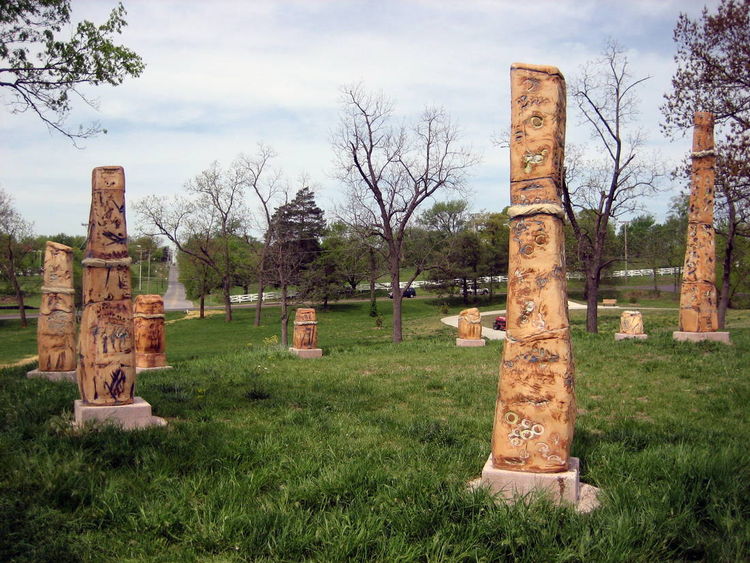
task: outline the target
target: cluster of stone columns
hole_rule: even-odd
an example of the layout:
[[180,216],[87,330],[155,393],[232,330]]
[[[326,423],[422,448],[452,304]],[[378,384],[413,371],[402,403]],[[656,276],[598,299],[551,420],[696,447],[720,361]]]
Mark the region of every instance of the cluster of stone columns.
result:
[[717,296],[715,284],[715,235],[713,223],[714,217],[715,179],[714,115],[709,112],[695,112],[692,152],[691,188],[689,204],[686,249],[680,298],[679,330],[673,333],[674,340],[691,341],[699,341],[708,340],[729,343],[729,332],[718,332],[717,303]]
[[595,495],[589,491],[583,495],[578,477],[578,459],[570,457],[576,412],[574,370],[568,316],[561,197],[561,181],[565,134],[566,92],[564,78],[556,67],[515,64],[511,68],[511,120],[510,237],[506,340],[503,353],[490,456],[483,470],[479,484],[509,499],[534,490],[542,490],[557,500],[573,502],[581,511],[595,506]]

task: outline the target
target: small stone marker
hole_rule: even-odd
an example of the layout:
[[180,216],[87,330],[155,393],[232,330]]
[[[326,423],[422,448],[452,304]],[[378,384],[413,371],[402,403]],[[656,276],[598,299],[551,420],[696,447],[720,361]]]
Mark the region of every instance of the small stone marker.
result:
[[680,341],[700,341],[709,340],[730,344],[729,332],[718,332],[717,301],[715,282],[715,233],[714,228],[715,168],[716,154],[714,146],[714,115],[709,112],[695,112],[692,152],[691,192],[689,202],[687,240],[680,298],[679,330],[673,333],[673,339]]
[[163,298],[159,295],[150,294],[136,296],[134,303],[134,324],[136,359],[136,371],[169,369],[173,367],[166,364],[165,319]]
[[78,383],[81,399],[74,401],[75,424],[80,426],[88,421],[113,423],[128,429],[167,424],[162,418],[152,416],[150,404],[135,395],[135,348],[131,292],[130,259],[128,255],[125,213],[125,180],[123,167],[97,167],[92,172],[92,196],[86,252],[83,262],[83,309],[79,339]]
[[485,341],[481,336],[482,331],[481,320],[481,316],[478,308],[471,308],[460,311],[458,321],[458,338],[456,338],[456,345],[460,347],[478,347],[485,346]]
[[624,311],[621,313],[620,324],[620,332],[615,334],[615,340],[634,339],[647,339],[648,335],[644,331],[643,321],[641,312],[637,311]]
[[535,491],[548,495],[556,502],[570,501],[579,511],[589,511],[597,505],[596,489],[579,483],[578,460],[569,456],[573,438],[576,409],[574,385],[575,381],[568,315],[564,252],[563,210],[560,197],[564,148],[566,99],[564,78],[556,67],[515,63],[511,67],[511,179],[510,234],[507,315],[507,339],[504,347],[492,439],[491,455],[474,486],[486,487],[494,494],[512,501],[522,494]]
[[73,256],[71,247],[47,240],[45,248],[43,282],[41,289],[42,296],[37,327],[38,359],[38,368],[27,372],[27,377],[37,377],[57,381],[76,381],[76,331],[73,278]]
[[289,351],[301,358],[315,358],[322,357],[322,349],[317,347],[317,326],[316,313],[315,309],[309,308],[298,308],[295,314],[293,338],[293,346],[289,348]]

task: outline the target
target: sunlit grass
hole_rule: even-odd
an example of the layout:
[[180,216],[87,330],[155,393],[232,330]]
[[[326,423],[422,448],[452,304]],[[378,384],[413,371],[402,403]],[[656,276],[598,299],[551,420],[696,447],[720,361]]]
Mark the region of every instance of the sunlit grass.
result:
[[[502,342],[495,341],[482,348],[456,348],[455,330],[440,324],[439,300],[406,300],[405,343],[391,344],[387,302],[380,303],[385,327],[377,329],[365,303],[341,304],[319,314],[319,343],[326,355],[317,360],[300,360],[273,343],[279,310],[268,308],[262,327],[252,327],[253,310],[238,310],[236,322],[227,325],[220,316],[168,325],[168,358],[175,370],[141,374],[137,392],[152,404],[155,414],[169,419],[168,428],[126,433],[115,430],[73,431],[67,425],[77,392],[74,385],[26,379],[22,368],[0,372],[0,558],[39,561],[85,560],[211,561],[270,560],[471,560],[578,561],[747,560],[750,543],[750,460],[745,443],[750,438],[749,401],[750,311],[731,312],[728,323],[734,345],[676,343],[671,339],[678,313],[643,310],[648,341],[613,342],[620,311],[603,312],[600,335],[584,332],[584,311],[572,313],[579,411],[573,453],[583,461],[583,480],[603,488],[603,507],[586,517],[539,501],[528,506],[495,506],[484,493],[468,493],[465,484],[479,473],[488,453]],[[1,326],[3,339],[15,330]],[[464,307],[451,305],[452,315]]]

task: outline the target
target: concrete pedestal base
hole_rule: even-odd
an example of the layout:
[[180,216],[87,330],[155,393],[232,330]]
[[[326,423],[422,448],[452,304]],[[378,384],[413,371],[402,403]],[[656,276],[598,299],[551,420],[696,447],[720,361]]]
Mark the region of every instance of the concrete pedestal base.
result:
[[27,378],[41,378],[53,381],[67,381],[75,383],[76,381],[76,371],[60,371],[56,372],[50,371],[42,371],[35,369],[27,372]]
[[163,418],[152,416],[151,405],[140,397],[135,397],[133,403],[128,405],[106,406],[95,406],[84,404],[82,400],[74,400],[74,426],[79,427],[91,421],[101,424],[115,424],[126,430],[146,428],[152,426],[166,426],[167,422]]
[[481,347],[486,345],[485,339],[468,339],[456,338],[456,346],[463,347]]
[[637,334],[619,333],[615,333],[615,341],[631,339],[635,339],[644,340],[648,338],[648,334]]
[[145,367],[136,367],[136,372],[137,374],[143,372],[162,370],[166,370],[173,369],[173,366],[167,365],[163,366]]
[[726,344],[731,344],[730,339],[729,332],[697,332],[675,331],[673,334],[673,339],[677,341],[697,342],[706,341],[720,342]]
[[299,349],[291,347],[288,349],[291,353],[296,355],[301,358],[318,358],[323,356],[322,349],[317,348],[313,349]]
[[470,486],[474,488],[485,487],[500,500],[512,503],[524,499],[527,494],[538,492],[548,495],[556,503],[571,503],[578,513],[587,513],[599,506],[598,495],[599,489],[590,485],[579,483],[579,459],[573,457],[569,458],[569,471],[557,473],[535,473],[504,470],[493,467],[491,455],[483,469],[481,478],[471,482]]

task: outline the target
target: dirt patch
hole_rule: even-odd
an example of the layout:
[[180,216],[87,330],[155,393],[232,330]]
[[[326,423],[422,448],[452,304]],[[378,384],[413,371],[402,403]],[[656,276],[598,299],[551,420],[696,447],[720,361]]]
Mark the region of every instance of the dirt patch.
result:
[[[200,312],[195,310],[190,310],[184,317],[167,321],[165,324],[172,324],[180,321],[196,319],[200,317]],[[207,317],[224,314],[224,310],[206,310],[203,317]]]
[[0,369],[15,367],[35,362],[38,360],[38,355],[34,355],[32,356],[28,356],[17,361],[13,363],[4,364],[0,364]]

